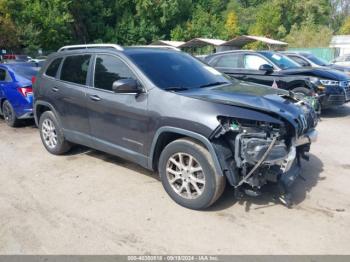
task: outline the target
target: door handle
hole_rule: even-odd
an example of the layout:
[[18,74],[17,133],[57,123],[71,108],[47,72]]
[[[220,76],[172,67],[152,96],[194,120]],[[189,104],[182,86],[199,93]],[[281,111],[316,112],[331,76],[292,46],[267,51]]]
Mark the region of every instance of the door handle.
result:
[[52,90],[54,92],[58,92],[60,90],[56,87],[53,87]]
[[90,99],[94,101],[99,101],[102,99],[97,95],[90,95]]

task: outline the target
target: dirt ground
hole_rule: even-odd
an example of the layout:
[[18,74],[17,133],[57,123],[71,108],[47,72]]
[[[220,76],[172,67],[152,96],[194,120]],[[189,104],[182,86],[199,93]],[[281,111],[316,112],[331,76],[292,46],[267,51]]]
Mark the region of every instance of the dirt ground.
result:
[[296,205],[292,210],[274,203],[269,193],[259,198],[246,198],[240,201],[234,200],[232,191],[228,187],[218,203],[206,211],[192,211],[179,206],[168,197],[156,175],[140,167],[113,156],[85,148],[77,147],[68,155],[59,157],[51,155],[42,146],[37,130],[32,123],[21,128],[11,129],[0,118],[0,254],[219,254],[350,254],[350,106],[326,112],[318,126],[319,134],[319,141],[313,145],[310,156],[310,162],[303,162],[303,175],[306,180],[298,179],[293,191]]

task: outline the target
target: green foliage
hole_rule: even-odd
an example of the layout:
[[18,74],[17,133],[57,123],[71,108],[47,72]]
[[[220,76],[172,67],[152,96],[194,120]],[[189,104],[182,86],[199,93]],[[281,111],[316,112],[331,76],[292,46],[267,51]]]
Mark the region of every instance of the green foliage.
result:
[[328,39],[332,32],[350,33],[350,1],[346,0],[0,0],[0,48],[16,48],[20,47],[32,50],[40,48],[52,51],[65,44],[100,42],[116,42],[123,45],[146,44],[158,39],[188,40],[195,37],[201,37],[229,39],[242,34],[252,34],[287,40],[291,46],[328,45]]
[[340,33],[346,35],[350,34],[350,17],[348,17],[344,22],[341,28],[340,29]]
[[289,47],[299,48],[318,47],[328,47],[332,36],[332,31],[326,26],[317,25],[311,23],[307,24],[303,24],[301,27],[293,26],[290,33],[286,38],[286,40],[289,44]]

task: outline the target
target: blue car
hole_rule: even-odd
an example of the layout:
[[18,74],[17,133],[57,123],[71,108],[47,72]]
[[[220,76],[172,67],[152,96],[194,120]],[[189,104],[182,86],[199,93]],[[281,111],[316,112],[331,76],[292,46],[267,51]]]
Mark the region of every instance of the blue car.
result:
[[26,66],[18,64],[0,64],[0,114],[4,116],[5,121],[9,126],[13,127],[17,126],[21,119],[33,118],[33,110],[32,106],[33,100],[32,84],[39,69],[38,67]]

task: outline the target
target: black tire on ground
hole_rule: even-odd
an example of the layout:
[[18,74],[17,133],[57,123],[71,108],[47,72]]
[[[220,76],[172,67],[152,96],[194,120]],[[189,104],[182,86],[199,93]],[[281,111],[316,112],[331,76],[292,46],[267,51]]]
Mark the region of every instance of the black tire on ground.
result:
[[[182,138],[174,141],[167,145],[162,152],[159,161],[158,169],[163,186],[166,191],[173,200],[180,205],[190,209],[196,209],[194,210],[204,209],[213,204],[223,193],[226,183],[226,177],[216,174],[213,160],[208,150],[201,144],[189,138]],[[199,164],[203,171],[196,172],[192,174],[186,173],[188,183],[189,187],[185,189],[183,193],[188,192],[188,189],[196,195],[193,199],[189,199],[176,192],[174,186],[179,190],[184,184],[185,172],[192,169],[187,169],[190,165],[188,160],[186,167],[181,173],[181,178],[178,179],[177,184],[171,185],[167,173],[167,168],[169,164],[177,170],[182,170],[176,165],[170,164],[170,158],[178,155],[180,152],[184,163],[186,158],[194,157],[191,163],[195,163]],[[193,177],[198,179],[200,175],[201,180],[205,179],[205,185],[196,183],[197,189],[199,189],[200,186],[201,194],[197,194],[198,190],[193,186],[194,181]],[[190,194],[186,193],[187,197]]]
[[11,127],[17,127],[20,121],[16,116],[15,110],[14,109],[10,102],[7,100],[5,100],[2,106],[2,111],[4,118],[5,121],[7,125]]
[[[50,111],[45,111],[41,116],[39,120],[39,126],[40,136],[43,144],[47,150],[51,153],[55,155],[61,155],[67,152],[71,149],[72,145],[65,139],[62,129],[58,122],[54,113]],[[56,143],[49,144],[49,140],[48,136],[45,136],[45,129],[49,123],[54,129],[51,134],[55,135],[56,137]]]
[[311,96],[313,95],[313,91],[307,88],[303,87],[296,87],[298,88],[294,88],[292,91],[295,93],[299,93],[302,94],[306,96]]

